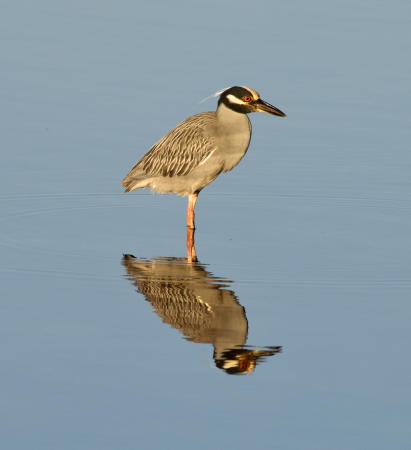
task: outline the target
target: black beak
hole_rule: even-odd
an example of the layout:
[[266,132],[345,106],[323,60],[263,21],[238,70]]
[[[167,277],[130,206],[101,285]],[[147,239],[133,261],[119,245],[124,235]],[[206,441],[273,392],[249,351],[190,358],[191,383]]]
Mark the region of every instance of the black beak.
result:
[[278,116],[282,117],[286,117],[286,114],[279,109],[272,105],[266,102],[261,99],[259,99],[252,103],[256,107],[256,112],[264,112]]

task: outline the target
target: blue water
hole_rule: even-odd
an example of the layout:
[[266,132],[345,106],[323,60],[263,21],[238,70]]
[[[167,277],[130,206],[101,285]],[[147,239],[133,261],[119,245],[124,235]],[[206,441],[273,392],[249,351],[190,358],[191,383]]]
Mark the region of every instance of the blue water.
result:
[[[2,3],[0,110],[2,137],[0,191],[0,306],[2,403],[0,429],[2,443],[7,450],[174,449],[244,448],[294,450],[405,450],[410,448],[410,369],[411,218],[410,89],[411,4],[407,2],[252,2],[104,2],[90,1],[64,3],[41,0],[35,3],[20,1]],[[253,137],[249,152],[236,170],[220,177],[199,195],[196,242],[200,264],[185,265],[185,198],[140,192],[123,194],[120,185],[123,176],[152,143],[189,114],[215,108],[215,99],[199,104],[201,99],[220,89],[235,84],[251,86],[288,115],[285,119],[259,114],[252,115]],[[132,266],[124,265],[123,254],[133,254]]]

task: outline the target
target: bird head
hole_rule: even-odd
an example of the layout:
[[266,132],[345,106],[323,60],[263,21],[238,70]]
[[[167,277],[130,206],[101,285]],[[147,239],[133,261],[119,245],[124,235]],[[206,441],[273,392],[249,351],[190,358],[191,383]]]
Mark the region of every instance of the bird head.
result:
[[263,112],[282,117],[287,116],[281,110],[261,99],[258,92],[250,88],[243,86],[233,86],[223,91],[219,98],[218,105],[224,104],[227,107],[237,112],[245,114],[256,112]]

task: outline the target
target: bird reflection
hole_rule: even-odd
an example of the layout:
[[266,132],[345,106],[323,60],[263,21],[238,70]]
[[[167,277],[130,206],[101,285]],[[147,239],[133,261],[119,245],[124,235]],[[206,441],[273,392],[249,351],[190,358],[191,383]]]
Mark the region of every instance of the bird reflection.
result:
[[137,288],[137,292],[141,293],[164,322],[169,324],[180,331],[187,340],[198,343],[211,343],[214,348],[213,358],[216,366],[229,374],[246,374],[254,371],[256,365],[268,357],[282,351],[280,346],[256,347],[246,345],[248,329],[248,323],[244,307],[240,305],[236,296],[233,291],[227,289],[230,281],[217,278],[205,269],[201,263],[187,263],[187,259],[162,257],[149,260],[136,258],[132,255],[127,254],[123,256],[122,262],[127,272],[127,277]]

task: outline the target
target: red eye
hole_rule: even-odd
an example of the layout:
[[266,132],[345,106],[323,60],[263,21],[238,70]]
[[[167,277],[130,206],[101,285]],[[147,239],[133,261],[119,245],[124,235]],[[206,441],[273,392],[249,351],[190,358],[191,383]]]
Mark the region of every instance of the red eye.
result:
[[252,101],[254,99],[250,96],[246,96],[242,97],[242,99],[243,101],[248,103]]

